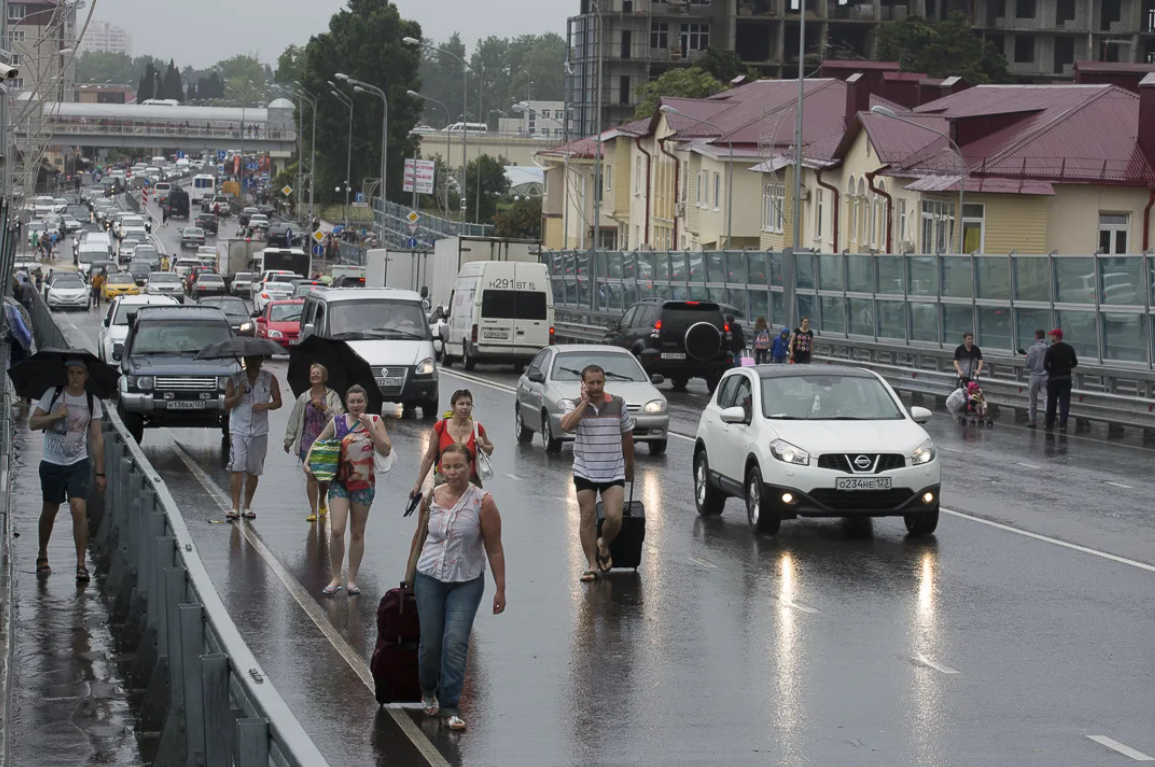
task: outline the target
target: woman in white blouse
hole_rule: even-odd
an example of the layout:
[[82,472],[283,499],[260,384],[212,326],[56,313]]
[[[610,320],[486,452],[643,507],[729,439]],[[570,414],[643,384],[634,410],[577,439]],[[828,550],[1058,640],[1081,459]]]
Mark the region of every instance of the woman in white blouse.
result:
[[419,655],[419,678],[425,715],[432,716],[443,715],[452,730],[464,730],[466,726],[458,709],[464,678],[471,628],[483,595],[485,562],[488,557],[496,588],[493,603],[493,614],[501,614],[505,608],[505,569],[500,514],[491,496],[469,481],[472,456],[464,445],[453,444],[441,452],[441,470],[446,482],[435,489],[424,504],[411,552],[419,551],[413,583],[421,627]]

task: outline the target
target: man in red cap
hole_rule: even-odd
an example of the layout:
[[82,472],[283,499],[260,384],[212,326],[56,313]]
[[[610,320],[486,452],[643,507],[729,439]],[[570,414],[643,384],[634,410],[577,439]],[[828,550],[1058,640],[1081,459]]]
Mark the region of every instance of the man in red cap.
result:
[[1063,332],[1059,327],[1050,332],[1052,344],[1045,353],[1043,363],[1047,376],[1047,400],[1045,418],[1045,429],[1053,428],[1058,407],[1060,432],[1066,433],[1072,387],[1072,370],[1079,364],[1074,349],[1063,341]]

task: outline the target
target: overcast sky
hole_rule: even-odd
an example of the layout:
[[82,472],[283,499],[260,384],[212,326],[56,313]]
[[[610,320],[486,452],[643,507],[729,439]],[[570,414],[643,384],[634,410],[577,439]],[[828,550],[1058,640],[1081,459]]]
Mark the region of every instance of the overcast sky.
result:
[[[169,0],[97,0],[92,18],[127,28],[133,35],[133,55],[150,54],[165,59],[174,58],[179,67],[191,65],[200,69],[236,54],[252,54],[275,66],[277,56],[291,43],[303,44],[314,34],[327,30],[330,16],[345,5],[345,0],[198,0],[192,3]],[[425,37],[440,41],[458,31],[471,51],[476,40],[493,35],[504,37],[552,31],[564,37],[566,16],[577,12],[578,0],[399,0],[401,16],[420,22]],[[81,22],[88,9],[81,10]]]

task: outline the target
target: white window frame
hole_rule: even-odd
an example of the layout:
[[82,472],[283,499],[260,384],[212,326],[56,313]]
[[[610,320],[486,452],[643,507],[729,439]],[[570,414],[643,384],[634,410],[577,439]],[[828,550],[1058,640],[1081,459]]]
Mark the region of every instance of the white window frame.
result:
[[635,196],[640,196],[642,169],[642,158],[638,155],[635,160],[634,188],[633,192]]
[[[985,203],[972,203],[964,201],[962,222],[963,230],[963,240],[964,248],[966,245],[966,234],[968,224],[978,224],[980,235],[979,246],[977,249],[978,254],[985,253]],[[968,215],[967,210],[974,207],[978,207],[982,209],[982,214],[979,216]]]
[[18,78],[14,78],[8,81],[7,82],[7,86],[11,89],[22,89],[25,82],[23,76]]
[[[650,30],[650,45],[651,49],[668,49],[670,44],[669,31],[669,22],[652,20]],[[656,40],[659,44],[655,45]],[[664,39],[664,43],[660,42]]]
[[547,109],[542,109],[538,111],[541,117],[546,118],[551,118],[551,110]]
[[820,188],[814,192],[814,209],[815,213],[814,220],[814,233],[813,240],[816,242],[821,242],[823,237],[824,194],[824,190]]
[[22,29],[13,29],[9,31],[9,42],[24,42],[26,39],[26,31]]
[[703,186],[703,172],[700,168],[697,173],[696,184],[696,205],[701,208],[704,207],[702,198]]
[[8,21],[22,21],[26,16],[27,10],[25,4],[13,4],[8,6]]
[[851,243],[857,243],[857,219],[856,180],[851,174],[846,193],[847,219],[847,230],[849,233],[847,240],[848,247]]
[[950,201],[929,200],[923,199],[920,205],[920,236],[921,252],[931,256],[941,253],[951,254],[955,245],[954,227],[955,223],[955,203]]
[[710,27],[709,23],[693,22],[680,23],[678,40],[683,50],[688,51],[704,51],[709,47]]
[[784,233],[784,216],[785,186],[782,182],[765,183],[763,187],[762,228],[764,232],[780,234]]
[[[1111,246],[1105,253],[1113,255],[1123,254],[1127,252],[1131,242],[1130,231],[1130,225],[1131,221],[1129,213],[1124,213],[1105,211],[1100,211],[1095,248],[1097,252],[1101,247],[1102,234],[1110,232]],[[1122,233],[1127,239],[1127,246],[1121,251],[1117,249],[1118,233]],[[1124,218],[1124,223],[1112,222],[1104,223],[1104,217],[1120,217]]]
[[605,172],[603,176],[603,192],[610,193],[613,191],[613,164],[605,164]]
[[898,201],[899,225],[899,238],[900,248],[907,239],[907,217],[906,202],[905,198],[900,198]]
[[713,173],[714,187],[714,198],[713,211],[716,212],[720,210],[720,192],[721,182],[720,184],[721,174],[716,171]]

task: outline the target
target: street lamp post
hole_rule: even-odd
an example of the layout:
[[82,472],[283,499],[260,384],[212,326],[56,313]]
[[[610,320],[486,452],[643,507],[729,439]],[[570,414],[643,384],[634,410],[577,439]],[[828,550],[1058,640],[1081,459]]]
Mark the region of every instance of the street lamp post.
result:
[[958,254],[963,254],[963,214],[965,195],[965,185],[967,174],[965,159],[958,144],[946,133],[921,123],[901,117],[892,110],[881,105],[876,105],[869,110],[874,114],[899,121],[915,127],[921,128],[942,137],[948,141],[957,158],[959,167],[959,184],[957,229],[956,236]]
[[304,86],[298,81],[294,81],[298,96],[310,104],[313,112],[310,148],[309,185],[309,226],[312,227],[314,211],[315,167],[315,139],[317,108],[317,99],[305,91]]
[[331,94],[349,108],[349,119],[347,153],[347,170],[345,184],[345,223],[346,229],[349,225],[349,196],[351,176],[351,157],[353,130],[354,108],[353,99],[339,91],[337,86],[331,81],[327,81],[331,88]]
[[[733,194],[733,172],[734,164],[733,143],[732,137],[727,139],[729,151],[728,169],[727,218],[726,250],[732,249]],[[710,121],[689,115],[669,105],[664,105],[659,109],[664,113],[677,115],[712,127],[719,131],[720,136],[725,133],[719,126]]]
[[355,93],[368,93],[378,96],[383,101],[383,117],[382,130],[380,195],[382,200],[382,214],[379,226],[379,244],[384,245],[384,229],[387,201],[387,185],[386,181],[387,171],[388,123],[388,111],[389,107],[387,95],[383,89],[365,82],[349,77],[342,73],[336,73],[337,79],[348,82],[353,85]]
[[[445,111],[446,117],[446,124],[448,127],[450,120],[450,113],[447,105],[440,101],[431,97],[426,96],[413,90],[408,90],[407,95],[412,98],[421,99],[435,104]],[[446,130],[446,155],[451,157],[451,146],[452,132]],[[446,185],[445,204],[446,213],[448,214],[448,187]],[[414,179],[414,186],[416,186],[416,176]],[[416,166],[414,171],[416,175]]]
[[[462,107],[463,117],[462,143],[463,147],[462,180],[462,198],[464,202],[467,193],[467,166],[468,162],[467,147],[468,120],[467,97],[467,79],[466,75],[470,70],[464,59],[452,52],[432,45],[424,41],[410,37],[404,37],[403,42],[412,45],[416,45],[448,55],[461,63],[463,70],[463,103]],[[480,187],[480,161],[479,163],[478,174],[479,174],[478,183]]]

